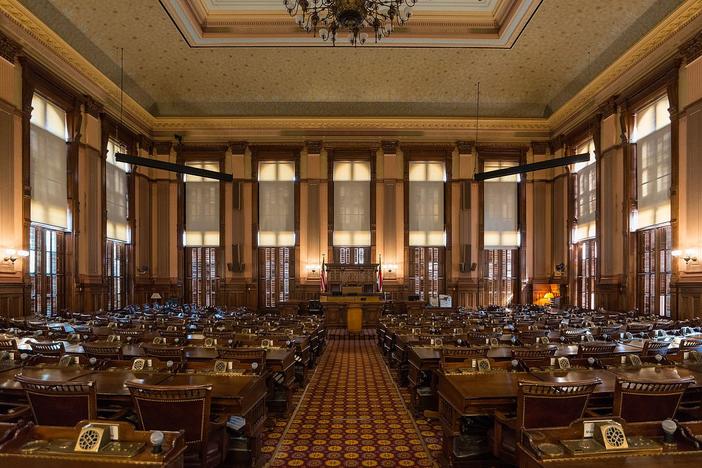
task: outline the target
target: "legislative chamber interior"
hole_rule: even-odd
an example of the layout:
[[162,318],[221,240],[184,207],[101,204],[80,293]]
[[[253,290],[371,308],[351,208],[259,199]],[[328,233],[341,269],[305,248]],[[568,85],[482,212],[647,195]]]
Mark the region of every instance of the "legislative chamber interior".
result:
[[374,467],[701,467],[702,457],[702,0],[0,0],[0,467]]

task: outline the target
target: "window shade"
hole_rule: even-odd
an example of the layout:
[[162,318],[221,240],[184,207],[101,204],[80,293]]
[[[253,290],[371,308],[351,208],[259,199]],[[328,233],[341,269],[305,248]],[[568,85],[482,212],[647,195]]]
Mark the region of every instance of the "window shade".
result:
[[335,246],[370,246],[371,242],[370,225],[370,182],[371,178],[370,163],[366,161],[357,161],[353,162],[335,162],[333,175],[334,187],[334,223],[333,242]]
[[66,112],[42,97],[35,94],[32,100],[32,111],[30,129],[30,172],[31,194],[31,221],[63,229],[68,229],[67,192],[67,139]]
[[[186,214],[185,219],[185,246],[220,246],[220,185],[219,181],[192,175],[184,175],[185,187]],[[189,162],[187,166],[218,172],[219,164],[215,162]]]
[[295,209],[294,200],[295,167],[293,162],[260,162],[258,176],[259,184],[258,190],[259,202],[259,222],[258,245],[262,247],[289,246],[295,246],[295,236],[294,215]]
[[576,217],[577,221],[573,230],[573,242],[578,242],[582,240],[595,237],[596,233],[596,169],[594,147],[594,141],[591,139],[576,148],[576,154],[590,153],[590,159],[588,162],[578,163],[573,166],[576,173]]
[[126,153],[126,147],[115,140],[109,139],[107,144],[106,185],[106,198],[107,220],[106,232],[107,238],[126,242],[130,242],[130,237],[128,219],[128,185],[127,172],[128,168],[127,164],[118,162],[115,160],[116,153]]
[[671,170],[671,131],[667,96],[665,96],[635,114],[636,124],[634,133],[636,140],[637,166],[637,201],[638,209],[634,229],[640,229],[659,224],[670,222],[671,217],[670,200]]
[[[518,227],[518,212],[517,208],[519,175],[512,175],[484,181],[484,249],[492,249],[515,248],[520,246],[520,239]],[[484,165],[484,173],[500,169],[516,166],[516,162],[487,161]]]
[[444,230],[444,195],[445,173],[444,163],[438,162],[409,162],[409,246],[445,246],[446,242]]

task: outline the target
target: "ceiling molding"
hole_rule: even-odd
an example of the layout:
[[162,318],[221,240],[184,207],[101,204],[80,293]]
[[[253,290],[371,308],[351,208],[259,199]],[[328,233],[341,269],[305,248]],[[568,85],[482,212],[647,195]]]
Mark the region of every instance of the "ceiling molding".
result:
[[[223,138],[248,140],[252,134],[260,138],[293,138],[281,134],[282,130],[305,131],[319,130],[361,132],[368,131],[371,139],[381,130],[426,132],[423,137],[463,139],[475,131],[475,118],[389,118],[365,117],[355,118],[261,117],[255,118],[155,117],[129,96],[124,94],[125,120],[154,139],[164,139],[167,133],[171,139],[173,130],[187,131],[189,138],[200,134],[204,140]],[[688,0],[673,12],[548,118],[498,119],[483,119],[480,123],[481,139],[491,136],[522,141],[539,141],[543,138],[534,134],[559,134],[570,125],[577,125],[579,117],[589,108],[596,109],[606,98],[597,102],[598,95],[615,83],[634,82],[632,67],[658,52],[664,44],[670,54],[676,53],[679,45],[692,37],[683,38],[675,35],[695,21],[699,21],[702,10],[702,0]],[[119,116],[119,87],[108,78],[29,11],[17,0],[0,0],[0,24],[5,35],[22,48],[22,53],[50,66],[51,70],[75,88],[91,95],[96,100],[104,104],[105,110],[113,116]]]
[[626,52],[603,71],[573,97],[548,117],[548,124],[553,129],[559,129],[569,122],[578,121],[573,117],[587,109],[593,109],[602,104],[594,99],[606,88],[626,78],[628,82],[632,82],[637,78],[629,72],[637,65],[665,44],[669,47],[668,55],[673,55],[679,52],[670,39],[699,17],[702,12],[702,0],[688,0],[667,17]]
[[[75,71],[103,91],[104,96],[92,96],[96,98],[107,98],[106,109],[115,117],[115,109],[119,109],[120,95],[120,88],[108,78],[50,28],[41,21],[17,0],[0,0],[0,14],[14,26],[27,36],[11,38],[22,46],[24,54],[33,52],[38,56],[34,59],[41,60],[44,48],[53,53],[51,58],[59,60],[63,66],[59,68],[51,67],[52,71],[58,74],[74,87],[82,91],[85,84],[76,79]],[[124,93],[124,109],[126,116],[134,119],[133,125],[142,128],[153,128],[156,119],[144,108],[128,95]]]

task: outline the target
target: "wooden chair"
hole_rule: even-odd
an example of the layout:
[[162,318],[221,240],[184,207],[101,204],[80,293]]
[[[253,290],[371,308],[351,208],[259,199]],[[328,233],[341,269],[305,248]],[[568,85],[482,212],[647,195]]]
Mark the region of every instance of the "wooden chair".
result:
[[627,379],[617,379],[614,396],[613,415],[622,418],[628,422],[661,421],[665,419],[674,417],[684,392],[694,381],[694,377],[684,379],[663,381],[651,381]]
[[494,427],[492,438],[493,454],[505,462],[514,464],[518,462],[516,458],[516,444],[520,441],[522,430],[534,429],[548,427],[564,427],[576,420],[582,418],[589,399],[596,386],[602,382],[598,379],[566,383],[549,383],[530,381],[518,381],[517,413],[513,415],[496,411]]
[[601,343],[593,342],[591,343],[582,343],[578,345],[578,350],[577,357],[583,358],[592,357],[604,356],[608,356],[612,354],[617,345],[616,343]]
[[13,338],[9,338],[11,339],[0,339],[0,351],[17,351],[17,341]]
[[532,360],[541,360],[550,358],[555,352],[557,348],[550,348],[544,347],[542,348],[515,348],[511,350],[512,357],[513,359]]
[[183,430],[186,444],[188,448],[186,454],[186,466],[215,467],[223,463],[226,456],[228,436],[225,429],[225,421],[210,422],[212,385],[178,386],[156,386],[140,384],[131,380],[125,383],[131,394],[134,408],[139,420],[140,429],[145,430],[178,431]]
[[183,347],[174,346],[146,345],[142,345],[145,355],[149,357],[155,357],[163,361],[171,360],[177,363],[185,363],[185,352]]
[[246,364],[251,367],[254,362],[258,365],[253,369],[256,374],[261,374],[265,368],[266,360],[266,352],[264,349],[232,348],[219,348],[218,353],[219,357],[225,360],[234,360]]
[[64,354],[65,348],[63,342],[37,343],[30,342],[30,346],[34,354],[40,354],[50,356],[60,356]]
[[97,359],[102,359],[119,360],[123,359],[122,348],[122,344],[118,342],[83,342],[81,345],[84,351],[85,355],[89,358],[95,357]]
[[667,353],[669,348],[669,343],[661,341],[645,340],[641,356],[655,356],[657,353],[664,357]]
[[73,426],[82,420],[97,419],[97,403],[95,387],[92,382],[73,383],[69,382],[34,379],[18,374],[15,378],[21,385],[25,392],[30,405],[35,422],[40,425],[57,426]]

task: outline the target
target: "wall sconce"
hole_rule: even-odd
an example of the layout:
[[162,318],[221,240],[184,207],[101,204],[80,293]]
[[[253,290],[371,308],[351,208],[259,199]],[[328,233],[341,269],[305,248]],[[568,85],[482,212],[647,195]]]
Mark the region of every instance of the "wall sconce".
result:
[[319,264],[305,264],[305,270],[309,273],[307,274],[316,275],[321,269],[321,265]]
[[19,258],[29,257],[29,252],[25,250],[18,250],[10,248],[6,248],[4,251],[3,261],[12,263],[14,267],[15,261]]
[[690,262],[697,262],[698,258],[697,257],[697,249],[685,249],[684,253],[680,250],[673,250],[671,253],[673,257],[678,257],[685,261],[687,266]]
[[398,267],[398,265],[396,264],[385,264],[384,267],[386,268],[384,268],[387,272],[392,273],[393,271],[397,271]]

